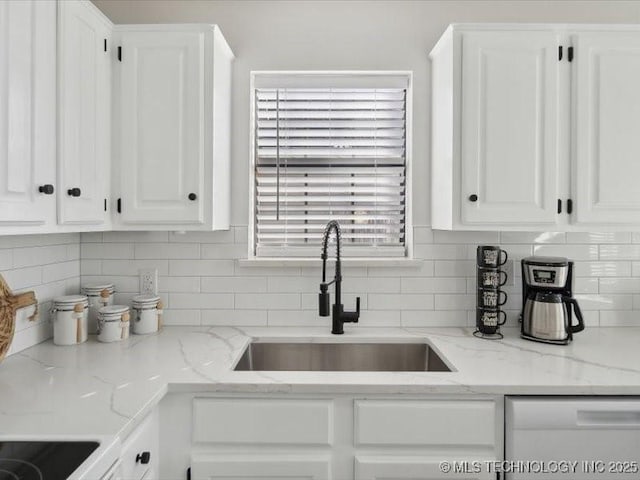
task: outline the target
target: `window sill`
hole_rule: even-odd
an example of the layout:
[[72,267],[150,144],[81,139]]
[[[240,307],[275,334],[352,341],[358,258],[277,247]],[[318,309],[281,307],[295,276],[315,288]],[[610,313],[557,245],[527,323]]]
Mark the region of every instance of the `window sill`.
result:
[[[254,257],[253,258],[241,259],[236,260],[241,267],[254,267],[258,268],[265,267],[313,267],[322,265],[322,260],[319,258],[302,258]],[[424,264],[422,260],[406,258],[364,258],[342,258],[341,261],[344,266],[357,267],[396,267],[417,268]],[[330,258],[328,262],[333,263],[334,258]]]

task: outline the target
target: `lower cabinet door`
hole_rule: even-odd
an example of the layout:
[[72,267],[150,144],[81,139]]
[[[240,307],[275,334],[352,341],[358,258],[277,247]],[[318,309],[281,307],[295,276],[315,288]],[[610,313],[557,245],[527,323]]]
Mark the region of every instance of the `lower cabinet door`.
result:
[[431,458],[423,458],[411,456],[355,456],[355,480],[487,480],[496,478],[495,472],[491,473],[483,460],[465,459],[438,460]]
[[198,454],[191,457],[191,480],[198,480],[270,480],[284,478],[288,480],[329,480],[331,476],[331,462],[329,456],[269,455],[256,455],[252,454],[232,455],[216,455]]

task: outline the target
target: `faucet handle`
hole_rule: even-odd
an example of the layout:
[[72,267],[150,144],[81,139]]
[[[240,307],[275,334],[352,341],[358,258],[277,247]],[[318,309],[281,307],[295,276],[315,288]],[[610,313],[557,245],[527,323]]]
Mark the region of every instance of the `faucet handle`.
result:
[[319,316],[326,317],[330,315],[330,294],[328,291],[328,287],[326,283],[320,283],[320,293],[318,294],[319,304]]

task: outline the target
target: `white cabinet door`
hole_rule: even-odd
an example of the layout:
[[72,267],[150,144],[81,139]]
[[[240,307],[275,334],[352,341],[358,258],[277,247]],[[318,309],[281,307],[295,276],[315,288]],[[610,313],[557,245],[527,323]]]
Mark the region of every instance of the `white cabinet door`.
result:
[[460,198],[462,223],[470,225],[500,225],[555,224],[557,220],[558,178],[558,133],[559,85],[558,36],[555,32],[533,31],[484,31],[480,32],[464,32],[462,36],[461,163],[461,183]]
[[285,479],[292,480],[329,480],[331,476],[331,465],[329,457],[317,455],[305,456],[275,454],[265,455],[254,454],[228,455],[217,455],[193,455],[191,461],[191,479],[196,480],[228,480],[232,479],[257,480]]
[[640,224],[640,35],[636,32],[604,32],[600,33],[581,33],[574,36],[573,41],[575,52],[573,77],[574,143],[574,186],[577,223],[618,224]]
[[120,162],[119,175],[122,222],[137,224],[203,224],[203,206],[205,143],[205,103],[204,78],[205,33],[196,31],[166,31],[124,31],[121,35],[121,63],[115,67],[120,69]]
[[[56,103],[55,44],[56,2],[21,0],[0,1],[0,225],[43,225],[55,216],[55,197],[50,189],[55,188],[55,108]],[[47,186],[40,193],[39,188]]]
[[59,163],[58,220],[60,224],[100,224],[106,220],[105,201],[109,185],[110,141],[111,57],[111,26],[94,5],[87,1],[73,0],[59,3],[59,151]]
[[437,460],[422,457],[406,456],[382,455],[378,456],[355,456],[355,480],[362,480],[487,480],[496,478],[495,472],[491,473],[483,460],[458,458]]

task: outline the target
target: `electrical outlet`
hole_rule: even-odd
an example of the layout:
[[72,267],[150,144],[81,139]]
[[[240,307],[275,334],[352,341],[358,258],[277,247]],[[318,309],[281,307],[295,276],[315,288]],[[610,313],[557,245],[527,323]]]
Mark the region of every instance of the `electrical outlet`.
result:
[[145,269],[139,269],[139,290],[141,294],[150,294],[157,295],[158,291],[158,273],[157,268],[147,268]]

